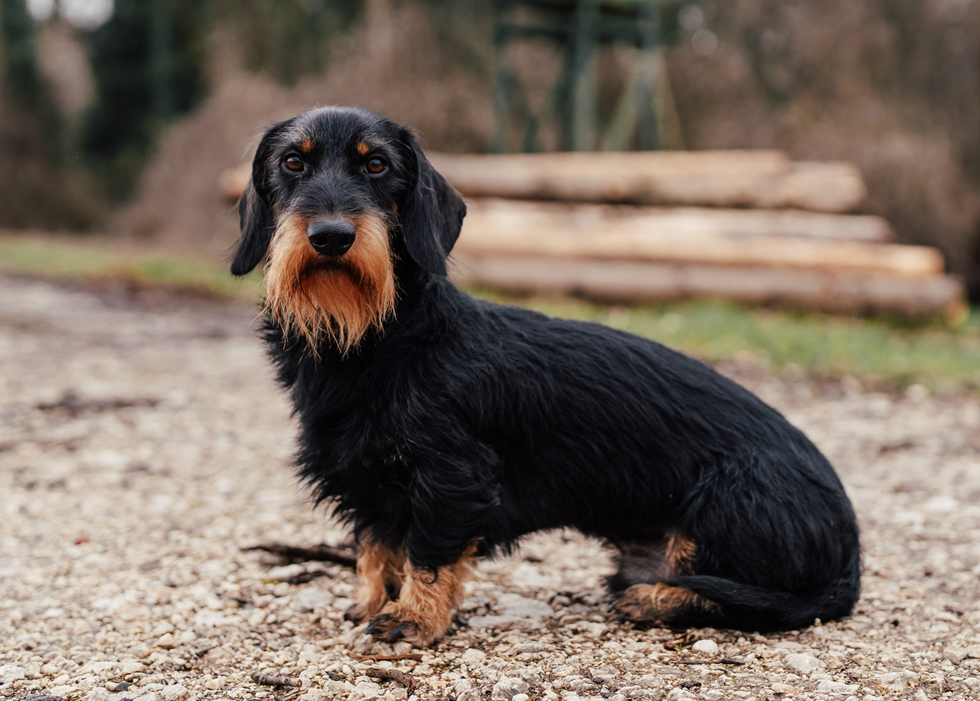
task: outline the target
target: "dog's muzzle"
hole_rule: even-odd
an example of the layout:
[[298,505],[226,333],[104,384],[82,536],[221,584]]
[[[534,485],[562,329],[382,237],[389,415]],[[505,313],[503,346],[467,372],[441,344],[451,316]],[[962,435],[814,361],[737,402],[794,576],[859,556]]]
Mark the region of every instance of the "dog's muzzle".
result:
[[345,219],[337,218],[321,219],[312,222],[308,225],[307,232],[308,239],[313,248],[321,255],[338,257],[346,253],[353,245],[356,235],[356,230],[353,224]]

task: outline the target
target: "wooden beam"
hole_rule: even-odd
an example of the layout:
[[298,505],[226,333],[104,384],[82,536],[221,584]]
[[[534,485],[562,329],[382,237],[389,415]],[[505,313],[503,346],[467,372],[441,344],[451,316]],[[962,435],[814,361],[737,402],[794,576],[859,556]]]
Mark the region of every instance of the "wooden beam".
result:
[[949,323],[959,323],[967,309],[963,284],[956,277],[941,275],[916,278],[878,273],[829,270],[799,270],[765,267],[722,267],[692,263],[666,263],[574,260],[497,256],[479,256],[460,253],[451,260],[451,274],[456,284],[481,285],[515,292],[577,294],[604,301],[625,302],[674,301],[696,298],[721,298],[747,304],[766,304],[838,313],[887,313],[913,318],[941,316]]
[[777,210],[759,210],[692,207],[653,207],[522,201],[490,198],[468,198],[468,211],[464,223],[464,232],[488,231],[490,236],[516,227],[527,233],[555,230],[565,231],[572,235],[600,236],[609,231],[629,230],[645,237],[656,238],[715,236],[736,239],[775,237],[805,238],[821,240],[851,240],[883,243],[895,241],[895,233],[885,219],[870,215],[840,215],[789,209]]
[[[936,248],[830,238],[775,236],[782,224],[796,225],[798,232],[827,233],[835,224],[815,215],[763,212],[721,214],[690,209],[660,211],[645,209],[641,215],[624,208],[573,206],[563,212],[547,206],[499,202],[472,205],[454,250],[460,254],[546,258],[639,261],[758,267],[867,271],[919,277],[943,273],[945,260]],[[844,220],[840,228],[888,230],[879,220],[860,217],[831,217]]]
[[792,163],[784,153],[775,151],[660,151],[619,153],[561,153],[490,155],[429,154],[430,162],[461,192],[467,196],[671,206],[676,205],[766,208],[789,207],[828,212],[850,211],[864,200],[867,192],[859,171],[849,163]]

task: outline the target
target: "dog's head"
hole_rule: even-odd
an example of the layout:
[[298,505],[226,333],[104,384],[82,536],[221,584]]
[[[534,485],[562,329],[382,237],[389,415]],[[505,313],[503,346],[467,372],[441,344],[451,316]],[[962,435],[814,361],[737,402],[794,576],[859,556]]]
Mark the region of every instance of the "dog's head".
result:
[[251,179],[239,203],[241,234],[231,269],[235,275],[245,275],[267,255],[266,298],[270,311],[288,333],[301,333],[315,348],[322,339],[332,342],[344,353],[355,347],[368,331],[381,325],[394,312],[397,290],[394,265],[400,256],[407,256],[410,268],[445,276],[446,260],[459,233],[466,207],[459,195],[428,163],[413,132],[374,113],[358,108],[320,108],[271,127],[263,136],[254,158]]

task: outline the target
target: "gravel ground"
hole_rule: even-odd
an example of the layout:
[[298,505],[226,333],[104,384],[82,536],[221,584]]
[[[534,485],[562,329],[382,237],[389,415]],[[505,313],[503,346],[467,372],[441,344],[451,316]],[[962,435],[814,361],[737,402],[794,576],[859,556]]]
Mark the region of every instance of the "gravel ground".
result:
[[[0,278],[0,680],[0,698],[171,701],[199,699],[452,699],[470,701],[613,699],[980,699],[980,404],[966,393],[938,397],[917,386],[899,396],[864,391],[854,380],[819,383],[789,371],[776,378],[751,365],[720,368],[784,412],[827,453],[843,478],[861,521],[865,558],[864,593],[851,619],[769,637],[706,628],[681,635],[663,629],[637,630],[610,617],[600,579],[611,570],[609,550],[570,531],[536,535],[514,556],[480,564],[455,628],[434,650],[376,644],[342,618],[356,582],[351,569],[324,563],[281,564],[271,555],[244,550],[257,543],[338,544],[346,534],[311,507],[291,474],[294,424],[250,326],[253,309],[154,295],[134,298],[111,290],[72,290],[42,282]],[[377,668],[410,673],[415,688],[368,673]],[[299,686],[270,686],[253,681],[252,673],[284,676]],[[417,659],[375,660],[365,656],[418,654]],[[305,572],[324,575],[296,585],[288,580]]]

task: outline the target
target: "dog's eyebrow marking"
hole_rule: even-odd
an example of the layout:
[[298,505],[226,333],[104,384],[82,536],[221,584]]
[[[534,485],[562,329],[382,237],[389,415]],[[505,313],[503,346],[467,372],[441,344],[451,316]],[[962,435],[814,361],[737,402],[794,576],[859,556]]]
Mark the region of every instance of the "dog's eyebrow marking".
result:
[[356,146],[357,150],[362,156],[367,154],[370,150],[370,146],[367,142],[361,141]]
[[312,150],[313,144],[311,138],[305,138],[300,141],[299,145],[299,149],[304,153],[308,153]]

